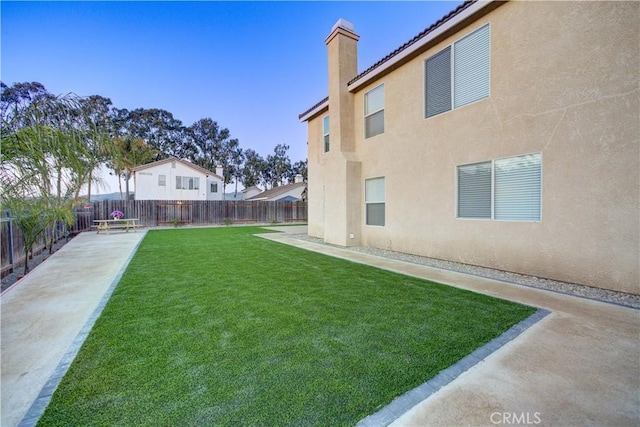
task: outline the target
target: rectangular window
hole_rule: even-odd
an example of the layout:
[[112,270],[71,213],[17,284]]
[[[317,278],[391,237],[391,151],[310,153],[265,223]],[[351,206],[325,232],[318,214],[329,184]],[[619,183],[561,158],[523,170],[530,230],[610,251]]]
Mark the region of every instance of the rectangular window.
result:
[[218,191],[218,183],[211,183],[210,186],[210,192],[213,193],[217,193]]
[[166,175],[158,175],[158,185],[161,186],[166,186]]
[[497,160],[494,161],[494,191],[495,195],[494,218],[498,220],[537,221],[541,220],[541,154],[536,154],[528,155]]
[[458,218],[481,218],[499,220],[522,221],[541,221],[541,154],[537,153],[495,160],[494,161],[458,166],[457,170],[458,182]]
[[458,166],[458,217],[463,218],[491,218],[491,162],[480,163],[462,166]]
[[189,190],[199,190],[199,177],[186,177],[176,176],[176,189]]
[[365,138],[373,137],[384,132],[384,110],[385,106],[384,95],[384,85],[383,83],[365,94],[364,98],[365,116]]
[[383,177],[370,179],[365,180],[365,194],[366,216],[366,225],[385,226],[385,178]]
[[428,118],[449,110],[489,97],[490,91],[490,25],[486,25],[473,32],[429,58],[425,62],[425,117]]
[[323,127],[324,147],[324,153],[329,152],[330,146],[329,131],[330,133],[329,122],[329,117],[328,115],[323,118]]

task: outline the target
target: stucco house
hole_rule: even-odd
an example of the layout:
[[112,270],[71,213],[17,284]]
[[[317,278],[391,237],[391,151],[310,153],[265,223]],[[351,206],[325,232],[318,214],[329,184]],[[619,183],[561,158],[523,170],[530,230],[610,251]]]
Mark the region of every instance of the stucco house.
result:
[[295,177],[294,183],[292,183],[276,187],[245,198],[245,200],[252,201],[299,201],[303,200],[303,194],[306,186],[301,175]]
[[185,160],[174,158],[169,158],[139,166],[134,169],[135,200],[223,200],[223,181],[221,168],[215,173]]
[[328,97],[298,116],[308,127],[308,234],[338,246],[365,245],[631,293],[640,294],[640,122],[637,115],[640,110],[640,2],[585,2],[467,1],[364,71],[358,72],[357,55],[358,34],[351,23],[339,19],[326,39],[328,58]]

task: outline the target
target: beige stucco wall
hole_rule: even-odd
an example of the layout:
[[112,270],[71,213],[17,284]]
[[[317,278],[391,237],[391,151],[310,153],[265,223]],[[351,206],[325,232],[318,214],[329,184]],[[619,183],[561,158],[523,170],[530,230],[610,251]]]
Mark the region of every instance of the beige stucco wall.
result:
[[[640,125],[639,121],[640,43],[640,3],[604,2],[509,2],[387,75],[355,93],[355,159],[361,162],[362,179],[386,176],[386,223],[385,227],[362,226],[362,244],[640,294]],[[542,219],[539,223],[456,219],[456,166],[529,153],[542,153]],[[424,120],[424,59],[489,21],[491,25],[491,98]],[[319,186],[330,184],[333,176],[322,173],[328,162],[318,149],[322,139],[321,116],[309,122],[309,233],[318,236],[328,233],[317,220]],[[364,140],[363,94],[380,83],[385,83],[385,134]],[[363,194],[357,203],[364,224]]]

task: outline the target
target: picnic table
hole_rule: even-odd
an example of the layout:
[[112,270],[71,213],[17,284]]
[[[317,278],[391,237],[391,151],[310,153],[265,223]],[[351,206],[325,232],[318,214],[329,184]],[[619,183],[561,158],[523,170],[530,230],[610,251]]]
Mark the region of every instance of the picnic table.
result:
[[95,226],[97,230],[97,234],[100,234],[100,231],[105,231],[108,235],[110,230],[117,229],[124,229],[127,233],[131,229],[135,230],[141,226],[138,224],[139,218],[123,218],[121,219],[114,219],[98,220],[94,220]]

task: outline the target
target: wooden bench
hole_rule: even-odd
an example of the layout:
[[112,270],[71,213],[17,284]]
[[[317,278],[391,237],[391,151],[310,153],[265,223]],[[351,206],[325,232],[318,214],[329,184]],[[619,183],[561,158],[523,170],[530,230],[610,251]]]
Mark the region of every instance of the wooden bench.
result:
[[95,227],[98,235],[101,231],[105,231],[108,235],[110,230],[119,229],[124,229],[128,233],[130,228],[135,232],[137,228],[142,226],[138,224],[139,218],[125,218],[121,219],[99,220],[93,220],[97,224],[92,227]]

